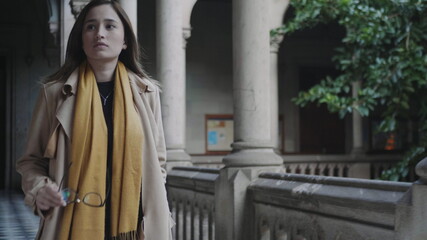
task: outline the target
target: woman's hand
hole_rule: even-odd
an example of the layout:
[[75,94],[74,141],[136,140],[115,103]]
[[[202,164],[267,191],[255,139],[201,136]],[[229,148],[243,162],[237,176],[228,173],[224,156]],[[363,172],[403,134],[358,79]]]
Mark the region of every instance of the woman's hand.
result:
[[66,206],[66,204],[64,200],[63,200],[60,192],[58,192],[58,186],[55,184],[47,184],[39,190],[36,196],[36,204],[39,209],[44,211],[48,210],[52,207]]

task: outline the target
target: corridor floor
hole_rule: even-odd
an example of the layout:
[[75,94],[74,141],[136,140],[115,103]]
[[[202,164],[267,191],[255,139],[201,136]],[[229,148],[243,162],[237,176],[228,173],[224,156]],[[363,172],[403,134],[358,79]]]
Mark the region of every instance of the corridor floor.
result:
[[0,240],[30,239],[34,239],[38,228],[39,222],[39,218],[32,213],[30,208],[24,205],[23,199],[23,195],[17,192],[10,192],[0,191]]

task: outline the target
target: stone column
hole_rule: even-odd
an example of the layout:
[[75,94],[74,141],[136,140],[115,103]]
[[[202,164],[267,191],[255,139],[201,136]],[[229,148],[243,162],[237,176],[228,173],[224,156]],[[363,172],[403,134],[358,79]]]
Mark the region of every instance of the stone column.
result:
[[184,42],[182,21],[183,15],[183,5],[181,0],[158,0],[156,2],[157,48],[157,70],[158,78],[162,84],[162,107],[164,130],[166,142],[168,163],[167,168],[169,171],[173,166],[182,165],[190,165],[190,157],[185,150],[185,116],[186,112],[185,103],[185,57],[183,47]]
[[270,38],[270,81],[271,87],[270,85],[271,94],[270,92],[271,100],[271,135],[273,147],[276,152],[280,153],[281,146],[279,146],[279,123],[278,121],[279,113],[278,80],[278,54],[281,43],[283,39],[283,35],[277,35]]
[[[278,81],[278,56],[280,44],[283,40],[283,34],[279,34],[270,38],[270,84],[271,94],[270,92],[271,100],[271,135],[273,147],[276,152],[280,153],[279,138],[279,124],[278,120],[279,116],[279,112]],[[289,2],[288,0],[269,0],[270,12],[270,23],[269,29],[275,29],[283,25],[283,18],[286,10],[288,6]]]
[[61,65],[64,63],[65,59],[67,44],[69,36],[70,33],[75,21],[75,16],[73,15],[77,6],[74,1],[65,0],[61,0],[60,3],[60,12],[61,16],[60,27],[60,47],[61,51],[60,56]]
[[270,66],[269,11],[269,1],[265,0],[253,1],[237,0],[233,2],[233,69],[234,119],[234,143],[232,144],[233,152],[224,158],[224,162],[226,166],[253,166],[276,165],[282,162],[280,157],[273,152],[273,145],[271,139],[271,101]]
[[[353,135],[352,154],[362,154],[364,153],[363,146],[363,128],[362,117],[359,112],[355,111],[353,111],[352,115]],[[361,81],[357,81],[352,83],[352,97],[356,97],[361,87]]]
[[215,186],[215,223],[216,239],[227,240],[247,240],[254,238],[252,230],[248,221],[252,216],[251,206],[246,204],[247,198],[246,190],[248,185],[263,171],[278,171],[283,161],[273,150],[273,145],[271,139],[271,90],[270,75],[269,0],[250,1],[246,0],[233,0],[232,4],[233,14],[233,83],[234,105],[234,141],[232,145],[233,151],[223,159],[225,167],[220,170],[220,174]]
[[127,14],[131,22],[135,34],[137,37],[137,19],[138,21],[137,12],[137,0],[120,0],[119,2],[121,6]]

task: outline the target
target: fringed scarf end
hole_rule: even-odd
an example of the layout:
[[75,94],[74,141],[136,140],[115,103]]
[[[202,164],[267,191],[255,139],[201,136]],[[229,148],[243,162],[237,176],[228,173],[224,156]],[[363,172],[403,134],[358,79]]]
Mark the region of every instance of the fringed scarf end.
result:
[[134,230],[126,233],[119,233],[119,235],[108,238],[108,240],[135,240],[139,239],[139,236],[138,231]]

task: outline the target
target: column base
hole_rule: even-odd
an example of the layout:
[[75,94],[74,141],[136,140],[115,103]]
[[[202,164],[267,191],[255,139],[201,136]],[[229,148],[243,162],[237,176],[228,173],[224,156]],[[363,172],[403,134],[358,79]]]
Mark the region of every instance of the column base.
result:
[[167,152],[167,157],[166,170],[169,171],[174,167],[181,166],[192,166],[191,157],[191,156],[182,149],[168,149]]
[[255,239],[253,228],[247,226],[253,226],[254,212],[250,194],[248,193],[247,188],[254,180],[258,178],[259,174],[263,172],[280,172],[282,168],[273,166],[267,167],[262,166],[258,167],[227,167],[220,169],[219,176],[215,183],[215,233],[216,239],[227,240],[242,240]]
[[272,148],[254,148],[252,149],[243,149],[233,150],[233,152],[228,155],[224,157],[223,162],[227,167],[231,167],[236,166],[236,167],[249,166],[279,166],[283,164],[283,158],[276,154]]

